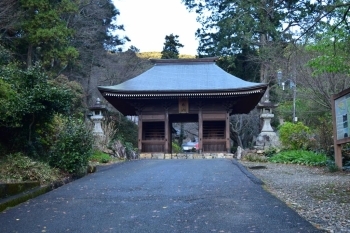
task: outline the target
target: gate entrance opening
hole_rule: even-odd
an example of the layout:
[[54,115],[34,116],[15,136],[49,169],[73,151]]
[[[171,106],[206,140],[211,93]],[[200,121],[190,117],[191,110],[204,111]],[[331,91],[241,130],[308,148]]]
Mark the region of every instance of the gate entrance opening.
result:
[[199,152],[199,143],[198,114],[171,114],[169,117],[169,121],[171,126],[172,132],[172,147],[174,143],[178,145],[179,149],[171,148],[171,153],[188,152]]

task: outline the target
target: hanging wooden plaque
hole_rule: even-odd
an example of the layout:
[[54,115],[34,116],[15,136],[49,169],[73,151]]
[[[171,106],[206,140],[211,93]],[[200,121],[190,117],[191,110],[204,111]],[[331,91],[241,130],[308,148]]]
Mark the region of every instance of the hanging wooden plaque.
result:
[[189,108],[188,99],[186,98],[179,98],[179,113],[189,113]]

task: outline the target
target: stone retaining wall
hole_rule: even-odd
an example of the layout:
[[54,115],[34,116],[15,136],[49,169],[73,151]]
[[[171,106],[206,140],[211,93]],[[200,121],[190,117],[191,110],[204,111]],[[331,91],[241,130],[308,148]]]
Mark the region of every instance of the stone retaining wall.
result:
[[158,153],[141,153],[140,155],[140,159],[209,159],[224,158],[231,159],[233,158],[233,154],[229,153],[204,153],[200,154],[194,153],[180,153],[176,154]]

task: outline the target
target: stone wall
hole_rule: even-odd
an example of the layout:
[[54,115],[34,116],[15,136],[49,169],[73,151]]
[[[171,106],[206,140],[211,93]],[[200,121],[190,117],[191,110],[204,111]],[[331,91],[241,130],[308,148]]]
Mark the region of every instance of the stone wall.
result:
[[203,153],[199,154],[195,153],[179,153],[175,154],[159,153],[141,153],[140,155],[140,159],[214,159],[221,158],[232,159],[234,155],[230,153]]

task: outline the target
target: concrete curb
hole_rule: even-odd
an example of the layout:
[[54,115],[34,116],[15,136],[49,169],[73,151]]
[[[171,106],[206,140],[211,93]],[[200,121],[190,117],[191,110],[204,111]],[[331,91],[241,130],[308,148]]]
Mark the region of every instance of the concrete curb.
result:
[[24,182],[6,183],[0,183],[0,199],[2,199],[19,194],[32,189],[36,188],[40,186],[40,183],[36,181],[27,181],[29,182]]
[[250,180],[254,183],[260,185],[264,185],[264,182],[255,176],[251,173],[240,163],[235,159],[232,160],[232,161],[234,165],[236,165]]
[[7,209],[8,208],[13,207],[30,199],[38,196],[52,190],[49,186],[45,186],[43,187],[35,188],[31,190],[12,196],[9,197],[2,200],[0,200],[0,211],[3,211]]
[[53,190],[66,184],[71,182],[76,179],[68,178],[66,180],[60,181],[55,182],[49,185],[47,185],[31,189],[21,193],[2,199],[0,199],[0,213],[8,208],[10,208],[27,201],[28,200]]
[[[48,185],[38,187],[30,189],[20,193],[1,199],[0,200],[0,213],[8,208],[10,208],[27,201],[28,200],[51,191],[66,184],[83,177],[85,176],[83,176],[80,177],[73,177],[67,178],[61,181],[57,181],[52,183]],[[86,175],[90,174],[88,173],[93,173],[97,171],[102,171],[107,170],[111,168],[115,165],[118,164],[122,164],[120,163],[114,163],[116,164],[104,165],[105,166],[99,165],[94,165],[91,167],[91,171],[88,171]]]

